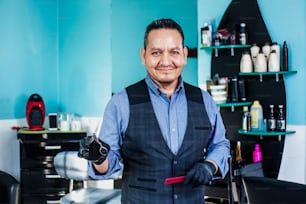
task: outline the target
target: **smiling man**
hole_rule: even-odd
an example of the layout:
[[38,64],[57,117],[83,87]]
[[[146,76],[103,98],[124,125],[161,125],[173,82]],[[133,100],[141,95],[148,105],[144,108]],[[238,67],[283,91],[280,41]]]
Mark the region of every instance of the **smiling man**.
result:
[[[184,82],[181,75],[187,60],[188,51],[184,44],[184,35],[181,26],[171,19],[158,19],[147,26],[144,39],[144,46],[140,51],[142,62],[145,66],[147,71],[146,78],[134,84],[115,94],[107,105],[104,115],[101,131],[98,138],[89,136],[81,142],[79,155],[89,160],[90,170],[89,174],[96,179],[105,179],[122,168],[120,161],[124,164],[122,180],[122,204],[161,204],[176,203],[181,204],[204,203],[204,185],[214,178],[224,177],[228,170],[227,161],[229,153],[229,142],[225,137],[225,130],[222,119],[213,100],[208,93]],[[174,177],[179,177],[180,179],[170,180]]]

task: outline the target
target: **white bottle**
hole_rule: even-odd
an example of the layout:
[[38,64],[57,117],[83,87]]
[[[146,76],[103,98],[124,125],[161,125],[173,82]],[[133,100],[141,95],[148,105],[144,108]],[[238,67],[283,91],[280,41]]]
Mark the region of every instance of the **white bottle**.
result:
[[271,72],[279,72],[280,70],[280,61],[275,50],[272,50],[270,54],[269,60],[268,63],[268,71]]
[[[271,52],[272,52],[274,49],[277,55],[279,60],[280,60],[280,48],[279,44],[278,44],[275,42],[273,42],[271,46]],[[269,54],[271,55],[271,53]]]
[[213,43],[213,37],[214,31],[213,22],[211,21],[213,21],[211,17],[209,17],[208,22],[209,35],[210,45],[214,44]]
[[266,58],[267,59],[268,59],[271,51],[271,48],[268,42],[266,42],[264,46],[263,45],[262,50]]
[[259,45],[258,47],[256,43],[254,43],[250,49],[252,60],[255,65],[255,61],[258,54],[260,50]]
[[245,51],[242,56],[240,62],[240,72],[247,73],[249,73],[253,71],[253,65],[251,57],[248,51]]
[[211,46],[211,38],[209,29],[208,24],[209,23],[204,23],[204,25],[201,29],[201,43],[203,47],[207,47]]
[[258,100],[255,100],[252,105],[251,108],[251,130],[254,131],[263,131],[263,112],[262,107]]
[[256,58],[255,64],[254,67],[254,71],[257,72],[267,72],[267,62],[264,54],[260,51]]

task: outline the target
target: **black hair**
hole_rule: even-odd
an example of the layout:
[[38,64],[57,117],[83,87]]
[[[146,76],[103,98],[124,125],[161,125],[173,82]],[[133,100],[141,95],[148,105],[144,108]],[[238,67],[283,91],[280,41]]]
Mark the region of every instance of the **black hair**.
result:
[[184,47],[184,35],[183,31],[181,27],[178,23],[171,19],[167,19],[161,18],[163,19],[159,19],[155,20],[147,26],[146,31],[144,37],[144,48],[145,50],[148,42],[148,37],[149,33],[153,30],[162,29],[172,29],[177,30],[180,34],[182,38],[182,43]]

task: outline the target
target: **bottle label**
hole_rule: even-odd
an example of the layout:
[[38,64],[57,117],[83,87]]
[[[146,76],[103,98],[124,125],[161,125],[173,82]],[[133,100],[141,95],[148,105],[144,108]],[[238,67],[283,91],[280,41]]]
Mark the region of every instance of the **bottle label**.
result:
[[268,119],[268,130],[271,130],[272,131],[276,129],[276,120],[274,119]]
[[202,34],[202,44],[205,48],[206,47],[211,45],[210,40],[209,34],[208,31],[203,31]]
[[285,120],[277,120],[277,130],[280,131],[285,131]]
[[246,38],[246,33],[240,33],[240,43],[244,45],[248,42],[245,41],[247,41]]
[[258,122],[258,113],[259,115],[258,110],[254,110],[252,111],[251,112],[251,127],[257,129],[259,127]]

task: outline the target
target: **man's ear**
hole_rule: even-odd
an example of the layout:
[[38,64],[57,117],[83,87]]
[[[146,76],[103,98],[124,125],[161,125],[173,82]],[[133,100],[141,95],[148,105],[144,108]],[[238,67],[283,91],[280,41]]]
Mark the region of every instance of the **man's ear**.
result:
[[143,48],[140,49],[140,54],[143,66],[144,64],[145,66],[145,54],[146,50]]
[[184,55],[186,61],[187,59],[188,53],[188,49],[185,45],[184,50]]
[[188,49],[185,45],[184,49],[184,53],[185,63],[187,63],[188,51]]

